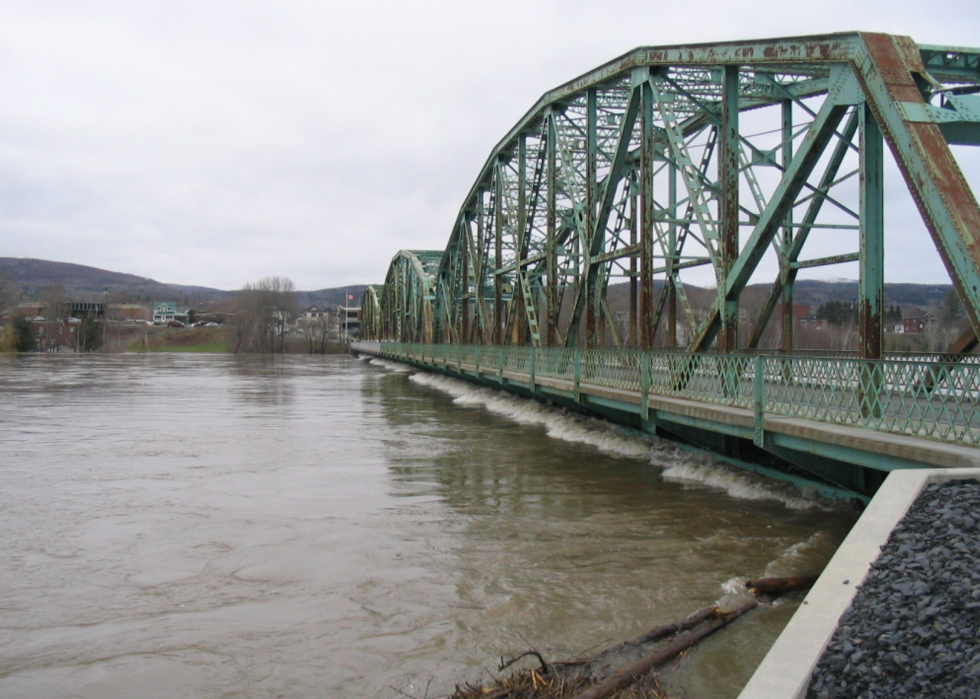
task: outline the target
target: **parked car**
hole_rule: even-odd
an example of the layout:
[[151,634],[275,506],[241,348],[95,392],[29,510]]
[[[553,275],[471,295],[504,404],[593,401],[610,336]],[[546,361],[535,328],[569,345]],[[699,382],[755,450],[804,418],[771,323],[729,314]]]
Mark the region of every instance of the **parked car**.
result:
[[182,321],[172,320],[167,323],[168,327],[172,327],[181,328],[185,327],[185,325]]

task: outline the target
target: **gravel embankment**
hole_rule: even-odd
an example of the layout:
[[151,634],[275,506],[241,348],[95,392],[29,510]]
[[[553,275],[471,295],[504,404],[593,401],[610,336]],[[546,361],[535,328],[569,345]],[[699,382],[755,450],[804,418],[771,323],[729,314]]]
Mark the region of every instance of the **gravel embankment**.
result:
[[808,690],[807,699],[871,699],[922,697],[952,699],[975,699],[980,696],[980,492],[980,481],[956,481],[932,485],[925,489],[886,543],[816,668]]

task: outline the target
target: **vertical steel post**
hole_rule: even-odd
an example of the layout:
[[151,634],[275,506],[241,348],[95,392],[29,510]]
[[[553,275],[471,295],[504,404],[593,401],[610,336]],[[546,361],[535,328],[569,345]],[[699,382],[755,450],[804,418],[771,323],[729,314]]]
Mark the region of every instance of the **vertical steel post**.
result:
[[884,304],[883,294],[884,284],[883,268],[884,264],[884,231],[883,140],[881,130],[865,103],[856,107],[861,110],[860,133],[860,273],[859,297],[860,355],[863,359],[880,359],[882,347],[882,319]]
[[[630,255],[629,284],[629,340],[626,344],[634,347],[639,346],[638,335],[638,318],[639,314],[638,303],[638,255],[636,251]],[[637,205],[637,196],[633,181],[630,182],[629,211],[630,245],[635,251],[637,247],[637,217],[639,212]]]
[[[472,342],[471,334],[470,313],[470,280],[469,247],[466,240],[461,235],[461,248],[460,252],[462,267],[459,290],[461,296],[459,305],[460,311],[462,317],[457,321],[460,325],[460,337],[462,343],[467,344]],[[464,221],[463,227],[465,231],[467,226]]]
[[556,144],[557,136],[554,111],[549,111],[546,117],[547,171],[547,248],[546,252],[547,280],[547,305],[544,338],[544,345],[551,348],[557,344],[556,334],[558,319],[558,287],[557,234],[557,179]]
[[[782,236],[780,262],[780,280],[782,284],[782,291],[781,295],[782,311],[781,346],[784,352],[791,352],[794,348],[794,325],[795,321],[793,283],[793,276],[790,270],[791,258],[791,252],[793,248],[793,212],[791,208],[787,214]],[[787,99],[782,101],[782,135],[781,164],[784,170],[788,168],[793,156],[792,128],[793,104],[791,100]],[[761,317],[757,322],[764,322]]]
[[679,263],[677,211],[677,194],[678,168],[672,160],[667,166],[668,184],[668,215],[670,219],[668,226],[668,246],[669,254],[666,262],[667,272],[665,282],[667,286],[666,292],[667,328],[666,345],[671,348],[678,347],[677,324],[677,264]]
[[754,444],[761,447],[764,445],[764,409],[765,391],[764,374],[765,360],[762,355],[757,355],[755,359],[753,379],[754,397],[753,403],[754,409]]
[[527,137],[525,133],[521,133],[518,138],[518,230],[514,233],[515,243],[515,254],[514,287],[512,304],[514,316],[513,344],[522,345],[529,339],[527,336],[529,329],[526,317],[527,313],[525,305],[533,302],[524,296],[524,284],[520,282],[520,278],[528,272],[521,264],[526,256],[525,252],[527,223],[528,216],[527,209],[527,180],[526,173]]
[[[485,190],[481,189],[477,193],[477,253],[480,258],[480,271],[475,280],[475,292],[483,310],[487,309],[485,295],[487,261],[485,219],[485,203],[487,195]],[[480,343],[493,342],[493,337],[489,332],[489,313],[481,313],[479,333]]]
[[640,360],[641,368],[641,399],[640,414],[642,419],[649,420],[649,401],[650,371],[651,353],[647,351],[642,351]]
[[654,100],[648,70],[634,73],[641,78],[641,151],[639,181],[640,185],[640,298],[639,303],[640,311],[639,348],[650,351],[653,347],[653,318],[654,314],[653,283],[653,226],[654,214],[653,181],[655,148],[654,139],[653,106]]
[[591,253],[594,235],[602,235],[602,232],[595,231],[597,193],[597,163],[598,159],[597,126],[597,103],[598,97],[596,88],[592,88],[587,91],[586,164],[586,211],[585,220],[586,240],[581,251],[582,257],[581,273],[585,296],[585,312],[586,318],[585,347],[597,346],[597,316],[599,312],[597,301],[597,275],[591,274]]
[[[860,251],[859,320],[860,356],[863,360],[880,360],[882,355],[882,319],[884,307],[884,227],[883,138],[878,123],[865,102],[855,107],[860,110]],[[882,380],[880,367],[875,363],[862,363],[860,395],[861,414],[867,417],[879,417],[881,413],[880,394]]]
[[721,272],[718,293],[724,295],[719,301],[721,308],[721,326],[720,349],[726,353],[735,353],[738,348],[738,295],[733,298],[726,293],[728,277],[739,253],[739,154],[740,150],[739,135],[739,66],[729,65],[723,68],[721,99],[721,130],[719,136],[719,198]]
[[504,194],[502,165],[499,160],[495,165],[496,172],[495,185],[495,197],[494,208],[495,212],[494,231],[495,258],[494,267],[494,327],[493,342],[499,346],[504,344],[504,336],[506,329],[504,314],[503,291],[503,275],[498,273],[503,265],[503,255],[502,242],[504,218],[503,204]]

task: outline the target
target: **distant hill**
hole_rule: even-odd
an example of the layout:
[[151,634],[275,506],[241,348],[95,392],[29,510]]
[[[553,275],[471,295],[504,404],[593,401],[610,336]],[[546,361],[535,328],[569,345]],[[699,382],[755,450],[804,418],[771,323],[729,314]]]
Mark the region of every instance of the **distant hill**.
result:
[[[834,281],[800,280],[794,284],[794,303],[810,305],[814,312],[821,305],[829,301],[856,301],[858,297],[858,282],[849,280]],[[885,283],[885,306],[896,305],[906,308],[916,307],[923,308],[939,307],[948,291],[953,288],[951,284],[929,284]]]
[[[0,274],[4,274],[12,280],[20,300],[33,300],[39,297],[44,287],[59,283],[73,301],[103,301],[105,291],[109,291],[111,303],[151,303],[155,301],[175,301],[179,307],[190,307],[229,302],[237,292],[190,285],[165,284],[149,278],[105,270],[84,265],[27,258],[0,257]],[[349,293],[359,302],[366,284],[310,291],[298,291],[297,295],[300,306],[305,308],[311,305],[334,306],[342,304]]]
[[[163,300],[174,301],[182,308],[229,302],[236,292],[198,286],[167,284],[130,274],[109,271],[83,265],[26,258],[0,257],[0,274],[5,274],[14,282],[21,300],[32,300],[39,297],[43,288],[51,284],[61,284],[71,298],[78,301],[101,301],[105,290],[109,290],[111,302],[150,303]],[[810,305],[814,313],[820,305],[830,301],[857,301],[858,283],[852,280],[827,281],[799,280],[794,285],[795,304]],[[945,294],[952,288],[952,284],[923,284],[889,283],[885,285],[885,304],[924,309],[939,307]],[[348,286],[296,292],[301,308],[312,306],[329,307],[343,304],[348,294],[353,296],[358,304],[366,285]],[[628,302],[628,282],[610,286],[610,301],[617,307],[624,307]],[[687,293],[692,300],[702,304],[710,303],[714,291],[686,284]],[[767,287],[761,285],[750,285],[745,294],[765,295]],[[658,280],[655,287],[658,291],[663,281]]]
[[[794,303],[798,305],[809,305],[814,314],[821,305],[831,301],[858,301],[858,281],[850,280],[827,281],[813,280],[797,280],[794,285]],[[905,309],[917,308],[921,309],[938,308],[941,304],[944,296],[953,288],[951,284],[929,284],[885,283],[885,306],[897,305]],[[685,288],[689,298],[696,304],[703,305],[711,304],[714,297],[714,290],[687,284]],[[628,298],[629,282],[610,285],[610,300],[620,308],[628,308]],[[743,298],[764,298],[768,293],[770,286],[757,284],[747,286]],[[656,280],[654,293],[658,293],[662,285],[662,280]]]

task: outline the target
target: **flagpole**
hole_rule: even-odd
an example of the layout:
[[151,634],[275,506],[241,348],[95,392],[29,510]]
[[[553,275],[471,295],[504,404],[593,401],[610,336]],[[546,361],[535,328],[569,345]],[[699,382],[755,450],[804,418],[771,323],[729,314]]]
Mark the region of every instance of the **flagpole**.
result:
[[353,297],[345,291],[345,298],[344,311],[345,315],[344,320],[344,332],[345,342],[350,343],[349,330],[349,302]]

